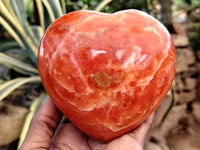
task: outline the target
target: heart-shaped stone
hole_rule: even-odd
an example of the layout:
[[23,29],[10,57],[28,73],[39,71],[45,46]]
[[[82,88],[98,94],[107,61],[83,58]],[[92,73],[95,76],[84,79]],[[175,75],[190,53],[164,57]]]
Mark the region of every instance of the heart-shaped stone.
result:
[[158,106],[165,96],[169,89],[173,80],[175,72],[175,48],[172,42],[170,35],[164,26],[151,16],[143,12],[135,10],[127,10],[111,14],[101,13],[93,11],[76,11],[63,16],[58,19],[48,28],[41,41],[38,58],[38,67],[42,81],[48,93],[62,113],[74,124],[85,133],[92,137],[101,141],[107,142],[132,130],[142,123]]

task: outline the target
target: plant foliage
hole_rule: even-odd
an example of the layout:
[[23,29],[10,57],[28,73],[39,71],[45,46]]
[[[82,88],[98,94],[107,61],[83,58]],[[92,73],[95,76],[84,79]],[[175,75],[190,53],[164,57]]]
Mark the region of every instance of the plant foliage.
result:
[[[94,9],[99,11],[100,10],[104,12],[108,12],[110,13],[115,12],[120,10],[131,9],[147,10],[147,0],[112,0],[104,1],[101,3],[102,1],[100,0],[67,0],[66,5],[67,3],[67,7],[66,8],[68,12],[70,12],[76,10],[85,9],[94,10]],[[101,9],[100,4],[102,4],[105,3],[106,3],[106,5],[104,4],[103,7]]]
[[[16,76],[15,78],[3,81],[0,85],[0,101],[2,100],[14,90],[25,84],[36,83],[42,84],[41,82],[37,68],[37,59],[38,49],[42,36],[49,25],[68,11],[67,8],[72,7],[74,10],[79,9],[96,8],[99,12],[104,6],[108,4],[111,0],[96,1],[92,0],[86,0],[82,3],[80,0],[76,1],[64,0],[0,0],[0,23],[9,33],[15,41],[2,41],[0,48],[0,64],[11,68],[17,72],[18,72],[23,76]],[[16,57],[13,57],[13,53],[9,53],[14,51],[20,54]],[[22,59],[20,58],[25,56],[29,58],[29,60]],[[33,24],[35,18],[38,19],[38,23]],[[35,16],[36,14],[38,18]],[[88,7],[85,6],[88,5]]]
[[[47,27],[44,23],[45,19],[44,18],[50,16],[51,20],[52,21],[45,24],[47,25],[52,22],[57,18],[63,15],[61,7],[59,1],[51,0],[35,0],[36,6],[39,13],[40,25],[32,25],[28,22],[27,17],[27,11],[25,6],[24,0],[0,0],[0,22],[3,27],[8,31],[15,41],[5,41],[1,44],[0,49],[0,64],[4,65],[18,72],[22,75],[4,82],[0,84],[0,101],[2,100],[14,90],[25,84],[36,83],[41,83],[41,82],[37,68],[37,56],[40,40],[44,32]],[[19,57],[23,57],[22,53],[28,56],[31,61],[24,61]],[[16,57],[16,58],[11,55],[10,51],[17,51],[20,56]],[[44,14],[44,10],[47,9],[48,13]]]

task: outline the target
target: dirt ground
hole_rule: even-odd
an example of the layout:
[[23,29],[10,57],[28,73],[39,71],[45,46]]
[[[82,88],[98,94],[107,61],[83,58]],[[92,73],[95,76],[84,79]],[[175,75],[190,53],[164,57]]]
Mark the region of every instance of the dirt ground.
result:
[[198,122],[194,119],[192,115],[187,115],[181,120],[179,125],[170,132],[169,133],[166,138],[167,140],[167,144],[170,149],[171,150],[200,150],[200,122]]

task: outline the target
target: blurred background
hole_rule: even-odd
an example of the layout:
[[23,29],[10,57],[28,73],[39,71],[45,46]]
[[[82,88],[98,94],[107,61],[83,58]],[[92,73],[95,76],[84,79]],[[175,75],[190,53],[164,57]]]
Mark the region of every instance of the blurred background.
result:
[[49,25],[59,17],[67,13],[77,10],[94,10],[103,12],[112,13],[120,10],[131,9],[136,9],[144,11],[161,21],[167,28],[171,34],[176,47],[177,57],[177,65],[176,75],[172,87],[165,98],[162,103],[156,111],[156,115],[149,135],[145,144],[145,150],[200,150],[200,0],[0,0],[0,150],[16,150],[23,140],[32,117],[47,96],[40,79],[37,68],[37,55],[40,39]]

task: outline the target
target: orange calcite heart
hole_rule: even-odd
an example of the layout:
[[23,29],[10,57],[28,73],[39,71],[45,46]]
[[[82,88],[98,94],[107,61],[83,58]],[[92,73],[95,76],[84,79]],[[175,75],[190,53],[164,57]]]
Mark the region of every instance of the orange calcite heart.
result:
[[101,13],[93,11],[76,11],[63,16],[58,19],[48,28],[41,41],[38,58],[38,66],[41,78],[46,90],[56,105],[67,118],[82,131],[88,135],[100,141],[107,142],[124,134],[131,131],[142,123],[156,109],[163,99],[171,86],[175,73],[175,61],[176,57],[175,50],[171,37],[165,27],[154,18],[143,12],[135,10],[126,10],[111,14]]

